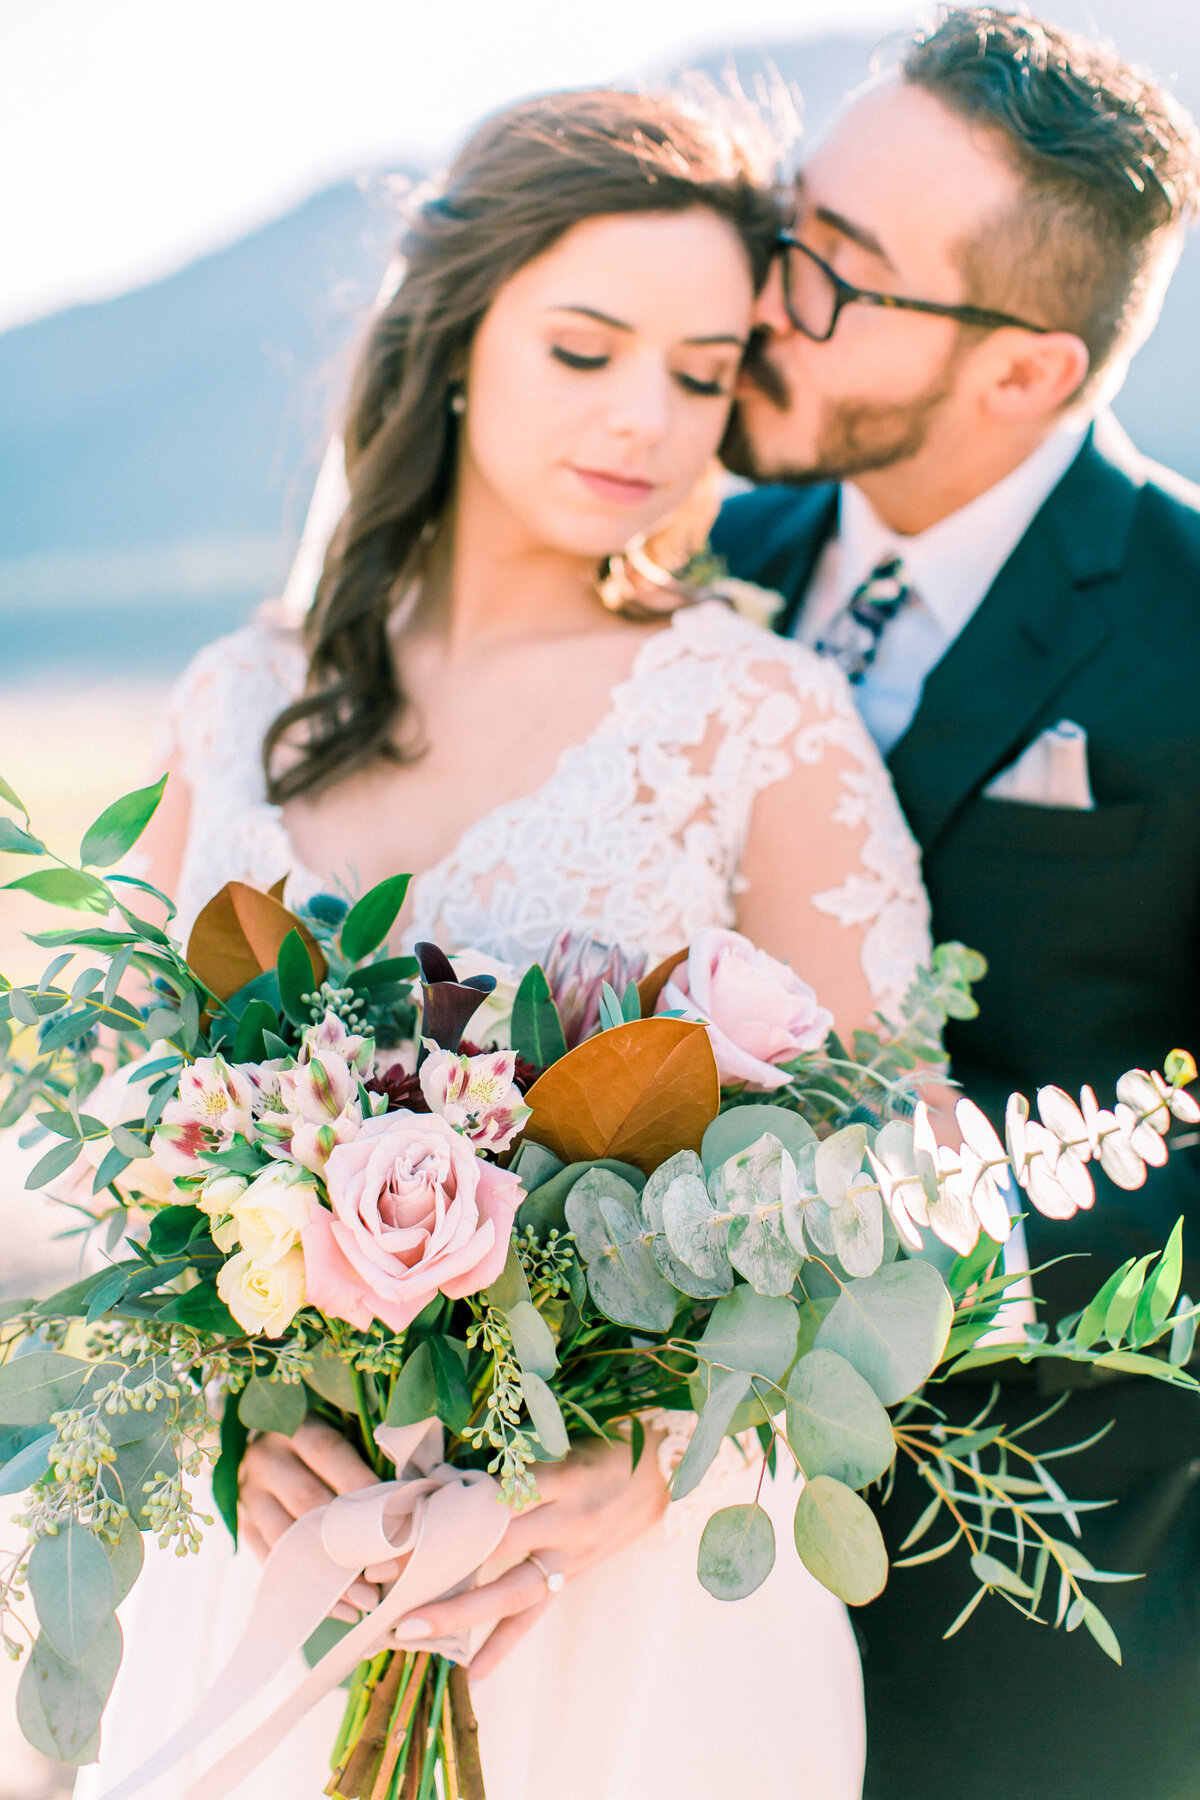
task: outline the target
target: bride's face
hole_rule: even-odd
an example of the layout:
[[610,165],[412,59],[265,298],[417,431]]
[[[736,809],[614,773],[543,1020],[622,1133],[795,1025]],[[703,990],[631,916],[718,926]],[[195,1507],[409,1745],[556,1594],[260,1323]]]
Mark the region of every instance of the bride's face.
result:
[[603,216],[574,227],[547,252],[520,269],[497,294],[474,339],[467,370],[460,504],[488,496],[538,544],[598,561],[658,524],[687,497],[721,440],[751,320],[754,296],[747,256],[735,231],[713,213],[700,207],[685,213]]

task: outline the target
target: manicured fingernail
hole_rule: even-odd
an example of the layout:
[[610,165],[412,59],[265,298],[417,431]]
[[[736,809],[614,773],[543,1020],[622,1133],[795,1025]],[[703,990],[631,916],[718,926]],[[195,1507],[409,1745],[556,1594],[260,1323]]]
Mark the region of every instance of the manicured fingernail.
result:
[[400,1620],[393,1629],[397,1637],[409,1639],[423,1639],[433,1635],[433,1627],[429,1620],[419,1617],[412,1617]]

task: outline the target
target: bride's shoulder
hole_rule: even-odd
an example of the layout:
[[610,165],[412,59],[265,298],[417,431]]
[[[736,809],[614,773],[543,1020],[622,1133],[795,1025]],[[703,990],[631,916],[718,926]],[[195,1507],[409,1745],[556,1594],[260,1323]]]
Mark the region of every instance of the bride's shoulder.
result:
[[281,621],[267,604],[246,625],[209,642],[193,656],[174,686],[169,707],[176,719],[191,718],[213,723],[242,721],[266,708],[273,714],[302,691],[306,667],[306,656],[299,632]]
[[780,595],[751,583],[727,579],[713,585],[709,597],[672,615],[673,630],[661,641],[665,660],[692,658],[721,665],[731,682],[743,676],[759,687],[790,690],[802,698],[811,696],[825,707],[854,710],[845,677],[836,666],[807,647],[770,629],[770,622],[785,603]]

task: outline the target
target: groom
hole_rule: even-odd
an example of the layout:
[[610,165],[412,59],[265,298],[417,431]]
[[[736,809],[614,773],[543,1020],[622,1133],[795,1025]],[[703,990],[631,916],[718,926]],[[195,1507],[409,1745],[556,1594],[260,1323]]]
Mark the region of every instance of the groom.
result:
[[[962,939],[989,958],[979,1022],[950,1028],[954,1076],[995,1113],[1011,1088],[1094,1083],[1104,1104],[1124,1067],[1158,1066],[1177,1043],[1200,1053],[1200,492],[1141,458],[1104,409],[1156,317],[1200,183],[1193,125],[1161,91],[1106,51],[1017,14],[976,7],[952,10],[908,46],[898,69],[852,99],[801,172],[797,221],[760,302],[761,347],[731,432],[727,461],[766,485],[726,504],[713,537],[732,572],[783,592],[781,625],[843,666],[923,850],[936,939]],[[1033,1444],[1075,1443],[1115,1418],[1112,1435],[1057,1470],[1072,1497],[1122,1501],[1115,1511],[1086,1514],[1082,1544],[1098,1569],[1151,1572],[1146,1580],[1096,1591],[1122,1642],[1126,1667],[1114,1669],[1082,1630],[1070,1637],[1027,1622],[994,1595],[950,1643],[941,1638],[974,1588],[960,1553],[893,1577],[882,1600],[858,1615],[868,1710],[868,1800],[1018,1800],[1185,1800],[1200,1795],[1200,1400],[1142,1380],[1116,1380],[1078,1393]],[[1161,1246],[1177,1214],[1190,1214],[1189,1256],[1200,1257],[1200,1151],[1183,1148],[1135,1194],[1102,1185],[1094,1212],[1056,1226],[1035,1213],[1028,1225],[1033,1263],[1088,1249],[1038,1281],[1051,1321],[1072,1309],[1124,1258]],[[995,1416],[1016,1427],[1049,1404],[1016,1364]],[[895,1553],[924,1503],[903,1473],[882,1519]],[[982,1408],[987,1392],[964,1382],[946,1389],[948,1414],[966,1420]]]

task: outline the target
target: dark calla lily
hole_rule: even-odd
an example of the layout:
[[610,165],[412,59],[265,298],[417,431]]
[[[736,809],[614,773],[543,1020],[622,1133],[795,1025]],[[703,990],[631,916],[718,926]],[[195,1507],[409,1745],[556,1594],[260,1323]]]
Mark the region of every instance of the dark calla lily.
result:
[[[484,999],[496,986],[495,977],[488,975],[475,976],[460,982],[456,976],[451,961],[439,946],[429,943],[417,943],[414,951],[420,968],[423,998],[421,1036],[434,1042],[443,1049],[457,1054],[465,1027]],[[423,1042],[418,1058],[418,1068],[428,1053]]]

